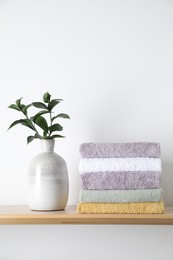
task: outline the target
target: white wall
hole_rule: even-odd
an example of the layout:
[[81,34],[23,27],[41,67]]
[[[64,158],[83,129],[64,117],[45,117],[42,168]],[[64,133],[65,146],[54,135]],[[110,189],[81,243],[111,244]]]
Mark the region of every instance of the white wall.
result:
[[[147,141],[161,142],[163,166],[162,185],[164,192],[164,198],[167,205],[173,205],[173,101],[173,2],[169,0],[114,0],[71,1],[67,0],[27,0],[0,0],[0,72],[1,100],[0,104],[1,118],[0,136],[1,150],[0,193],[0,204],[26,204],[26,174],[28,164],[33,156],[40,151],[40,143],[36,141],[27,146],[26,138],[30,131],[21,127],[7,131],[9,124],[18,117],[18,113],[6,107],[18,98],[23,97],[23,102],[28,102],[39,100],[44,92],[48,91],[56,98],[63,98],[64,102],[59,107],[59,111],[69,113],[71,117],[70,121],[63,120],[65,139],[56,141],[56,152],[64,157],[68,164],[70,183],[70,189],[69,204],[76,204],[78,199],[79,183],[78,163],[79,159],[78,147],[80,143],[90,141],[112,141],[116,142]],[[96,259],[105,259],[106,254],[109,258],[128,259],[151,259],[165,259],[165,252],[169,253],[167,259],[173,259],[173,253],[169,243],[173,236],[172,227],[160,227],[94,226],[86,227],[66,226],[24,227],[0,227],[0,260],[23,259],[69,259],[88,258],[91,254],[83,252],[86,245]],[[70,248],[69,253],[65,244],[66,239]],[[58,251],[57,247],[61,242],[60,249],[65,251]],[[72,244],[76,252],[72,253]],[[146,248],[144,254],[143,242]],[[54,243],[56,249],[51,249]],[[52,250],[51,258],[48,253]],[[103,246],[98,248],[99,243]]]

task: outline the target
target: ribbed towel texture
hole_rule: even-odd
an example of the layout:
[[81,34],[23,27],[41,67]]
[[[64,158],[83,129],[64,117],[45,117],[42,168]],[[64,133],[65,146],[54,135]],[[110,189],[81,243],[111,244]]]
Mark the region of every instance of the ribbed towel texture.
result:
[[161,202],[149,203],[148,202],[144,203],[126,203],[122,204],[110,203],[79,203],[77,209],[78,213],[93,214],[114,214],[112,213],[121,214],[163,214],[164,212],[164,204],[162,200]]
[[146,202],[156,202],[161,201],[162,197],[162,190],[160,189],[147,189],[143,190],[82,190],[80,191],[79,200],[80,202],[84,202],[91,203],[89,202],[98,203],[119,203]]
[[88,172],[97,172],[102,171],[100,172],[111,171],[115,171],[113,170],[120,171],[161,171],[161,162],[160,158],[101,158],[95,158],[91,159],[81,159],[80,162],[79,166],[79,170],[81,173]]
[[95,143],[85,143],[81,144],[80,149],[80,153],[81,157],[86,158],[121,158],[128,157],[126,158],[136,157],[134,158],[141,157],[156,158],[160,158],[160,145],[159,143],[143,142],[139,142],[137,143],[101,143],[103,144]]
[[113,189],[117,190],[133,189],[131,190],[138,189],[156,189],[160,187],[161,178],[160,177],[160,172],[150,172],[142,171],[140,172],[136,171],[118,172],[120,171],[114,172],[109,172],[105,171],[107,172],[96,172],[82,173],[80,176],[80,185],[81,189],[88,190],[86,189],[93,190],[107,190]]
[[141,143],[110,143],[106,144],[88,143],[81,144],[80,149],[81,160],[79,164],[80,180],[80,185],[81,189],[79,197],[79,203],[77,209],[78,213],[100,213],[149,214],[164,213],[164,205],[162,197],[162,191],[160,185],[161,168],[160,149],[160,145],[157,143]]

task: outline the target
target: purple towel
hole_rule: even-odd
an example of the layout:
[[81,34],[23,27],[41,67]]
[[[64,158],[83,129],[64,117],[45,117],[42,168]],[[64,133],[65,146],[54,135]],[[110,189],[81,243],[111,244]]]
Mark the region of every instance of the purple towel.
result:
[[144,189],[152,189],[159,188],[160,186],[160,177],[161,173],[159,172],[134,172],[130,171],[132,172],[98,172],[82,173],[80,176],[80,183],[81,189],[98,190],[111,190],[115,189],[115,190]]
[[158,143],[144,142],[139,142],[137,143],[88,143],[84,143],[80,145],[80,151],[81,157],[86,158],[115,158],[134,157],[143,157],[156,158],[160,158],[160,144]]

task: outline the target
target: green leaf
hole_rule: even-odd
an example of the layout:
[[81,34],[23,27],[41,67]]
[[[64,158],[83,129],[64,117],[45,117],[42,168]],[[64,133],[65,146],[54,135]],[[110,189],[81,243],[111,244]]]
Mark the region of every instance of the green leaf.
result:
[[57,138],[65,138],[65,136],[59,135],[52,135],[51,137],[52,139]]
[[29,119],[23,119],[21,123],[22,125],[26,126],[31,129],[35,131],[36,131],[36,130],[32,123]]
[[27,112],[28,108],[32,106],[32,104],[28,104],[30,105],[22,105],[22,111],[27,117]]
[[36,138],[33,136],[28,136],[27,139],[27,144],[28,144],[34,140]]
[[17,120],[12,123],[9,127],[8,130],[18,124],[21,124],[23,121],[23,119],[19,119],[21,120]]
[[37,133],[33,136],[28,136],[27,139],[27,144],[28,144],[34,140],[35,139],[42,139],[42,137],[38,134]]
[[51,111],[56,105],[60,103],[61,100],[62,102],[62,99],[54,99],[53,101],[52,99],[48,105],[48,110]]
[[20,105],[21,109],[22,111],[24,107],[27,107],[23,104]]
[[46,137],[48,133],[48,131],[43,131],[43,136]]
[[20,111],[20,110],[17,106],[16,104],[10,104],[12,105],[8,106],[8,108],[14,109],[18,111]]
[[55,131],[62,131],[63,129],[63,127],[59,124],[55,124],[49,127],[50,133],[54,132]]
[[44,114],[49,113],[49,111],[47,110],[43,110],[39,112],[33,117],[33,119],[34,123],[37,119],[39,117]]
[[51,96],[47,91],[43,96],[43,100],[45,103],[49,103],[50,101]]
[[33,119],[34,119],[34,116],[33,116],[29,118],[31,119],[30,120],[35,123]]
[[33,119],[33,122],[37,125],[47,133],[48,133],[48,126],[47,122],[44,117],[40,116],[34,121]]
[[37,133],[35,133],[35,138],[42,139],[42,136]]
[[29,119],[20,119],[15,121],[9,126],[8,130],[18,124],[22,124],[22,125],[26,126],[35,131],[35,129],[33,125],[32,124]]
[[[21,110],[20,111],[22,111],[22,112],[25,114],[25,116],[27,116],[27,110],[25,109],[26,108],[26,105],[23,104],[21,104],[20,108],[21,107]],[[23,112],[23,111],[25,111]],[[24,112],[25,112],[25,113]]]
[[21,109],[21,100],[23,98],[21,98],[17,100],[16,99],[16,104],[19,109]]
[[34,102],[31,104],[35,107],[45,109],[47,110],[48,108],[44,103],[40,102]]
[[53,121],[54,120],[57,118],[63,118],[70,119],[69,115],[62,113],[60,114],[59,114],[56,116],[52,118],[52,123]]

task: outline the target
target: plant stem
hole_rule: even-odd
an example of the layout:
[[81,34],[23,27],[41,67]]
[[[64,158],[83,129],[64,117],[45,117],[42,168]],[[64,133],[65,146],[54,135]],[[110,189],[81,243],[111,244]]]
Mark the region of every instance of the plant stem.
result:
[[27,115],[27,118],[30,122],[33,127],[34,127],[34,131],[38,134],[39,134],[35,126],[32,122],[28,117]]
[[39,134],[37,130],[32,122],[25,113],[21,110],[21,111],[26,117],[27,118],[34,129],[32,130],[34,131],[38,134]]
[[[52,125],[52,119],[51,110],[50,113],[50,128]],[[51,135],[51,131],[50,130],[49,137]]]

